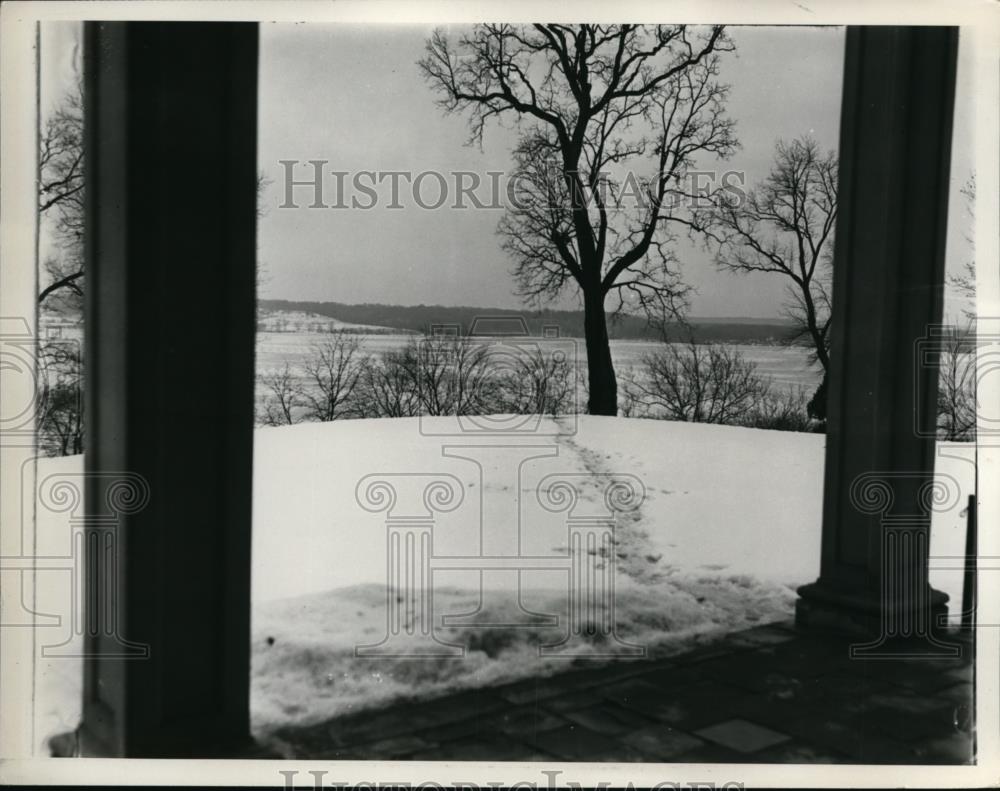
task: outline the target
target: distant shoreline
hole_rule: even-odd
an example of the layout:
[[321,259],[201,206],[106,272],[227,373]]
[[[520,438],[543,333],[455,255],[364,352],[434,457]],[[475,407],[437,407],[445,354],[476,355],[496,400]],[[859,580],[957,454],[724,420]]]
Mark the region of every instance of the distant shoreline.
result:
[[[523,334],[532,337],[544,337],[556,327],[560,337],[583,338],[583,311],[521,310],[465,306],[360,304],[262,299],[258,308],[269,313],[311,314],[318,320],[325,318],[348,325],[377,328],[381,334],[390,329],[405,333],[424,333],[443,328],[455,329],[465,335],[476,323],[519,322],[523,332],[474,332],[478,335]],[[804,345],[791,340],[794,325],[785,319],[760,319],[740,317],[689,318],[695,341],[700,343],[719,342],[778,345]],[[660,341],[660,333],[641,316],[625,315],[609,319],[608,331],[611,340]],[[346,326],[344,331],[355,331]]]

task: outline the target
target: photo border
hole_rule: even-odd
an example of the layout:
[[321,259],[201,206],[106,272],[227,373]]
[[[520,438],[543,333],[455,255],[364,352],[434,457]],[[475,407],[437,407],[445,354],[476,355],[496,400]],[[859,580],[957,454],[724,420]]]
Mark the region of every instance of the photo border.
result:
[[[997,5],[964,0],[947,3],[921,0],[903,5],[889,2],[683,2],[667,5],[644,2],[570,4],[516,0],[471,3],[344,0],[336,3],[298,2],[36,2],[15,0],[0,7],[0,110],[2,253],[0,272],[0,316],[24,317],[35,327],[36,247],[33,151],[37,96],[37,22],[44,20],[225,20],[294,21],[388,24],[411,22],[467,23],[479,20],[517,21],[544,16],[553,21],[655,21],[669,16],[671,22],[810,25],[825,24],[956,24],[975,41],[977,92],[976,148],[977,178],[976,245],[979,316],[998,325],[1000,319],[1000,276],[998,228],[1000,181],[998,170],[998,10]],[[798,787],[852,786],[969,787],[996,783],[1000,772],[1000,687],[1000,629],[982,629],[977,636],[977,766],[849,766],[845,765],[516,763],[486,762],[329,762],[311,761],[90,759],[82,762],[30,756],[31,682],[35,642],[32,634],[5,634],[0,647],[0,782],[42,784],[159,784],[282,785],[282,772],[297,770],[300,783],[312,787],[310,771],[327,770],[327,783],[480,783],[537,783],[540,788],[551,787],[548,772],[558,770],[557,787],[574,781],[584,787],[605,783],[610,786],[739,782],[747,786]],[[0,520],[6,533],[19,522],[20,468],[31,448],[0,446]],[[1000,525],[997,448],[980,445],[980,525]],[[981,574],[979,599],[982,623],[1000,623],[1000,575]],[[1000,534],[980,532],[980,555],[1000,557]],[[4,399],[26,395],[6,376],[2,381]],[[994,388],[980,396],[1000,403],[1000,393]]]

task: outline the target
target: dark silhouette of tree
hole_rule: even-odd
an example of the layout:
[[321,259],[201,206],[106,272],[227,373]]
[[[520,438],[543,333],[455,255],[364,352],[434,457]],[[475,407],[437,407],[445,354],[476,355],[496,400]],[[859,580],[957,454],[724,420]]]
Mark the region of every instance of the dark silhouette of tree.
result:
[[827,394],[828,380],[827,373],[824,372],[823,378],[820,384],[807,404],[807,413],[809,417],[825,424],[827,417]]
[[[516,199],[498,229],[512,258],[518,293],[532,303],[551,301],[570,288],[583,302],[589,389],[588,412],[613,416],[617,411],[617,383],[608,340],[606,305],[610,294],[612,311],[636,306],[654,315],[683,310],[686,292],[676,268],[669,223],[679,217],[679,199],[689,196],[688,173],[699,154],[727,157],[736,147],[732,121],[724,113],[728,87],[717,82],[719,55],[734,48],[721,26],[695,32],[685,26],[481,24],[454,40],[437,30],[428,41],[420,67],[446,113],[467,112],[472,141],[481,144],[487,122],[513,120],[521,132],[514,154]],[[626,197],[633,205],[621,209]]]
[[772,170],[761,184],[742,195],[724,190],[716,191],[712,208],[699,213],[695,225],[715,248],[717,266],[738,273],[760,272],[774,274],[788,280],[788,300],[786,311],[795,324],[795,338],[807,338],[812,348],[814,358],[827,372],[829,365],[830,295],[832,275],[832,256],[837,208],[837,156],[832,152],[822,153],[815,141],[805,136],[789,143],[778,141]]

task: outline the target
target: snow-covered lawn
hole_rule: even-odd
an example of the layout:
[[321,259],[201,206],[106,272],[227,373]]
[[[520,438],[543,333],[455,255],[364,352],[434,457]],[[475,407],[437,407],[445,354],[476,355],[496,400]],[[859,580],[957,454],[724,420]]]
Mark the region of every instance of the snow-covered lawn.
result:
[[[556,455],[527,462],[523,474],[522,539],[541,554],[565,537],[564,517],[543,511],[531,487],[549,473],[574,472],[630,473],[645,483],[646,500],[618,538],[632,549],[624,565],[646,581],[673,569],[720,571],[758,576],[782,583],[810,582],[818,574],[824,436],[661,421],[580,416],[552,421],[533,438],[486,438],[428,435],[447,428],[448,418],[345,421],[256,430],[255,454],[254,547],[253,597],[261,601],[385,580],[385,533],[381,516],[364,511],[354,498],[358,480],[372,473],[453,474],[462,481],[468,494],[460,508],[439,517],[435,535],[436,550],[457,545],[455,552],[477,551],[481,523],[487,531],[508,529],[489,511],[478,517],[479,472],[474,462],[443,455],[443,446],[495,444],[515,448],[523,444],[551,447]],[[499,449],[484,482],[489,487],[513,487],[514,480]],[[487,507],[504,508],[504,499],[490,496]],[[655,564],[644,560],[644,555],[660,555]]]
[[[547,511],[539,503],[540,482],[548,475],[635,475],[646,489],[639,510],[622,515],[616,529],[615,617],[619,637],[657,657],[678,652],[705,637],[793,615],[796,585],[815,580],[819,572],[824,436],[694,424],[583,416],[546,422],[534,437],[440,436],[452,419],[363,420],[256,430],[254,479],[252,715],[258,733],[284,724],[308,722],[405,697],[434,695],[446,690],[553,673],[588,659],[538,655],[538,644],[556,642],[565,629],[568,596],[565,572],[538,570],[521,572],[522,602],[529,611],[561,616],[558,627],[518,628],[441,627],[440,617],[474,611],[479,600],[478,571],[437,570],[433,578],[435,633],[442,642],[465,646],[465,656],[397,659],[355,656],[356,645],[378,643],[386,634],[387,590],[386,514],[365,510],[357,497],[358,481],[369,475],[388,476],[403,488],[418,476],[454,476],[463,499],[451,512],[434,514],[433,556],[475,558],[483,545],[496,546],[513,539],[522,556],[567,557],[566,514]],[[49,659],[38,664],[37,737],[72,726],[79,712],[79,662]],[[964,551],[964,519],[959,509],[934,515],[933,555],[958,555]],[[972,487],[971,445],[939,449],[939,469],[956,477],[967,493]],[[39,530],[51,539],[69,540],[65,515],[39,513]],[[961,573],[932,571],[932,584],[951,594],[954,613],[960,599]],[[80,457],[42,461],[38,473],[79,471]],[[601,505],[599,490],[583,493],[588,509]],[[593,654],[606,650],[598,641]]]

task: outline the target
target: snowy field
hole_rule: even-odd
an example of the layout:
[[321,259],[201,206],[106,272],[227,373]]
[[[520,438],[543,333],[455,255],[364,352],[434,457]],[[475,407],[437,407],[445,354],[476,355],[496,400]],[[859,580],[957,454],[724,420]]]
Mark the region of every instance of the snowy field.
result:
[[[620,515],[616,528],[614,617],[621,642],[644,648],[647,656],[667,656],[714,635],[793,615],[796,585],[815,580],[819,572],[824,436],[660,421],[583,416],[545,421],[531,437],[446,436],[454,426],[449,418],[346,421],[256,430],[254,481],[252,712],[255,731],[262,734],[286,724],[308,722],[400,699],[435,695],[448,690],[549,674],[585,663],[617,661],[608,642],[590,641],[579,657],[539,656],[538,645],[557,643],[566,630],[568,573],[552,569],[483,573],[473,570],[479,552],[550,558],[567,558],[567,513],[548,511],[539,504],[547,475],[566,475],[581,482],[581,513],[599,513],[604,502],[600,489],[587,483],[634,475],[646,490],[640,508]],[[420,516],[422,501],[414,501],[412,484],[436,478],[453,482],[457,493],[448,512],[433,514],[433,556],[445,566],[433,573],[434,637],[460,648],[458,657],[398,658],[356,656],[356,646],[378,644],[387,633],[387,513],[378,513],[357,483],[370,474],[386,478],[398,489],[391,516]],[[38,661],[35,739],[72,727],[79,715],[80,662],[56,659]],[[475,611],[484,587],[486,617],[495,598],[519,584],[525,610],[558,616],[558,626],[481,628],[473,625],[441,626],[441,618]],[[932,555],[960,555],[964,550],[964,517],[957,508],[934,515]],[[939,470],[955,477],[967,493],[972,487],[971,445],[941,446]],[[65,514],[39,513],[40,546],[67,548],[70,529]],[[961,573],[932,570],[931,583],[949,593],[954,614],[961,599]],[[39,477],[80,471],[81,457],[40,461]],[[64,612],[69,591],[42,585],[41,612]],[[608,569],[613,558],[602,556],[601,565]]]

